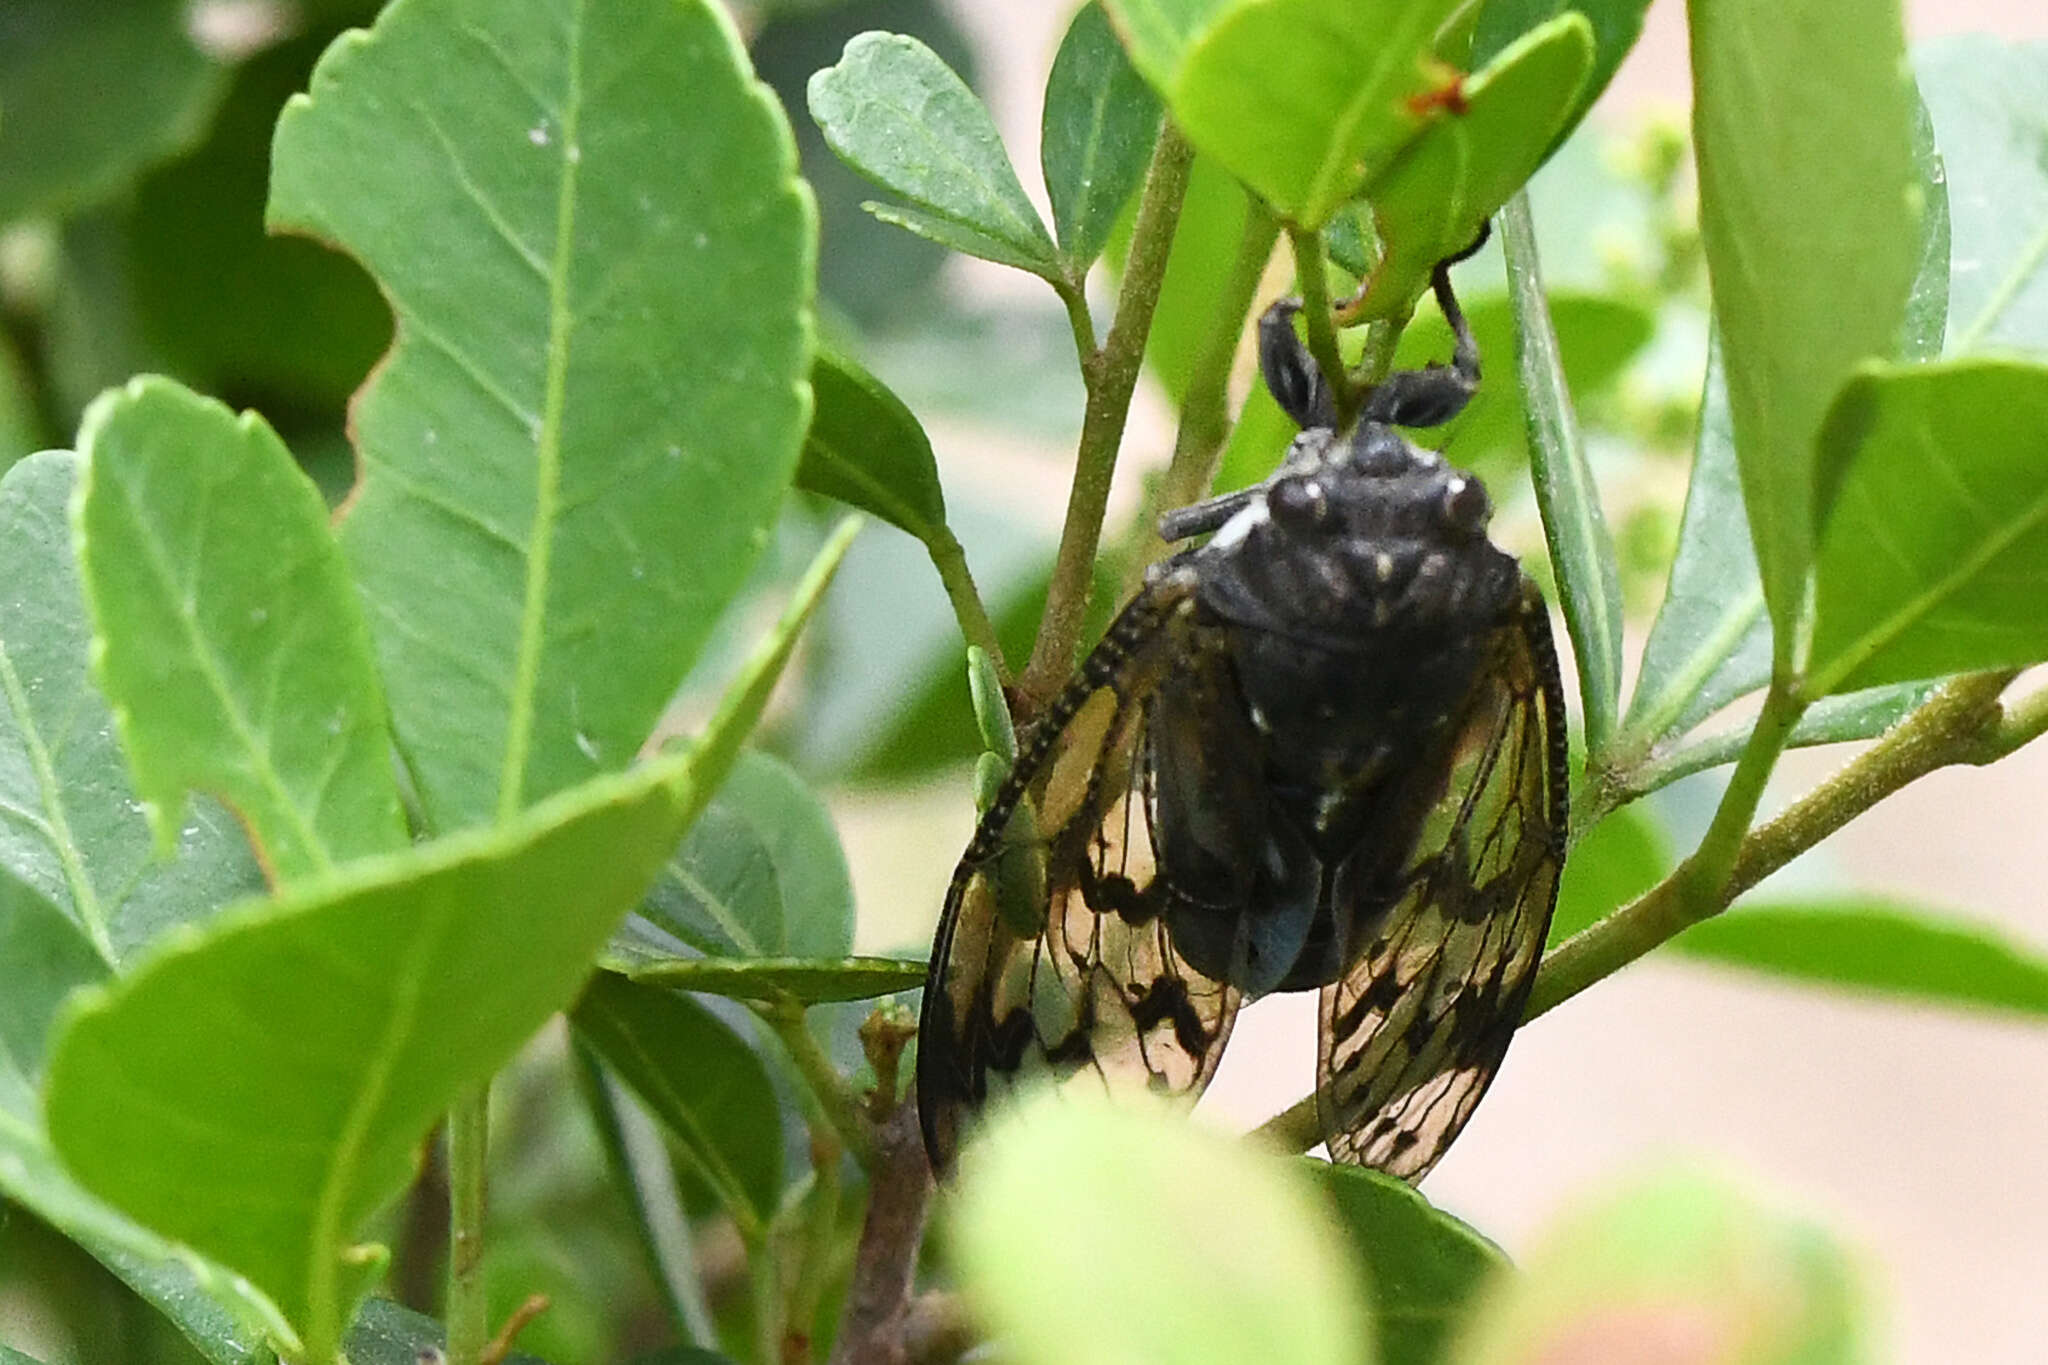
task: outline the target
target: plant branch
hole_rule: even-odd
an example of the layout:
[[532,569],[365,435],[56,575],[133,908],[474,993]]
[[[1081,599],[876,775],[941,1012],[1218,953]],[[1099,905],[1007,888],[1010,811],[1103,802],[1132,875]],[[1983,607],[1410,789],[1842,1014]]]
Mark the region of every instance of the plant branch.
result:
[[821,1117],[864,1169],[872,1172],[877,1158],[874,1135],[851,1088],[809,1030],[803,1007],[791,999],[755,1007],[782,1042],[811,1096],[817,1101]]
[[906,1097],[877,1132],[875,1165],[871,1167],[869,1203],[831,1365],[908,1365],[907,1346],[912,1287],[933,1185],[913,1100]]
[[1339,431],[1345,429],[1355,417],[1362,394],[1352,380],[1343,362],[1336,334],[1326,277],[1323,241],[1319,232],[1290,224],[1286,227],[1296,263],[1297,287],[1301,295],[1306,344],[1332,393]]
[[483,1270],[489,1115],[489,1085],[486,1081],[454,1106],[447,1123],[450,1202],[450,1262],[446,1312],[448,1365],[481,1365],[490,1337],[487,1296]]
[[1062,278],[1051,282],[1064,307],[1074,338],[1078,359],[1085,373],[1098,362],[1099,349],[1094,329],[1094,323],[1087,304],[1084,280]]
[[783,1365],[785,1326],[776,1248],[764,1232],[760,1235],[746,1240],[745,1247],[749,1281],[749,1295],[755,1325],[755,1347],[761,1365]]
[[1773,819],[1744,836],[1728,858],[1726,872],[1715,885],[1696,870],[1707,844],[1673,874],[1641,897],[1566,941],[1545,957],[1524,1020],[1533,1019],[1725,907],[1746,890],[1889,795],[1932,770],[1958,762],[1984,762],[1984,737],[1996,730],[2003,716],[1996,699],[2016,674],[2003,670],[1962,676],[1950,682],[1852,762]]
[[1035,648],[1018,685],[1028,711],[1037,709],[1058,690],[1076,664],[1092,584],[1094,563],[1115,465],[1187,183],[1193,151],[1170,121],[1163,125],[1143,187],[1115,316],[1100,352],[1083,369],[1088,392],[1072,490]]
[[947,594],[963,636],[968,644],[980,647],[994,663],[1000,678],[1007,683],[1011,675],[997,632],[973,580],[961,544],[950,528],[942,524],[934,529],[924,543]]

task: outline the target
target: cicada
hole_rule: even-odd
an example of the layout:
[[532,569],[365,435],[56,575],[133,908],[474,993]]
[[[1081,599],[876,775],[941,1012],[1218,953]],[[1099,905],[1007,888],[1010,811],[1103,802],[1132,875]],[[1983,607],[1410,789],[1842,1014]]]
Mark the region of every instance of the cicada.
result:
[[935,1169],[947,1171],[972,1114],[1028,1072],[1081,1073],[1192,1097],[1213,1077],[1241,1002],[1273,991],[1320,991],[1317,1110],[1331,1156],[1415,1180],[1435,1163],[1471,1115],[1521,1019],[1555,902],[1566,827],[1566,729],[1558,668],[1544,598],[1516,561],[1487,538],[1492,506],[1481,482],[1396,430],[1444,423],[1467,404],[1480,378],[1477,352],[1443,265],[1432,284],[1455,338],[1451,363],[1389,375],[1340,433],[1327,385],[1293,329],[1294,301],[1279,301],[1260,320],[1260,370],[1274,397],[1301,429],[1276,473],[1259,486],[1167,514],[1160,531],[1169,544],[1197,541],[1158,563],[1024,741],[950,881],[922,1008],[917,1079],[922,1132]]

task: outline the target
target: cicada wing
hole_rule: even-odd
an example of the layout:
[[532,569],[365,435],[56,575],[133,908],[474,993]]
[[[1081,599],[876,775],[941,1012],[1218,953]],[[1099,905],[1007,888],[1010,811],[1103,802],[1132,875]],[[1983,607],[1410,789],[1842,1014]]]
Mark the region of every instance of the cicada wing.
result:
[[1400,897],[1363,935],[1368,939],[1346,973],[1322,991],[1317,1100],[1332,1159],[1374,1167],[1412,1181],[1426,1173],[1460,1132],[1496,1071],[1524,1010],[1554,907],[1566,831],[1566,748],[1562,688],[1541,593],[1526,583],[1521,613],[1493,633],[1487,659],[1461,712],[1443,796],[1426,822],[1402,877]]
[[1199,1094],[1215,1070],[1235,1015],[1239,993],[1194,969],[1176,949],[1153,896],[1158,870],[1152,826],[1149,699],[1187,649],[1193,580],[1170,573],[1149,584],[1123,612],[1030,736],[1010,777],[999,791],[953,877],[940,920],[922,1012],[918,1056],[918,1102],[926,1145],[936,1170],[947,1170],[973,1111],[1029,1076],[1091,1073],[1112,1089],[1129,1085],[1191,1097]]

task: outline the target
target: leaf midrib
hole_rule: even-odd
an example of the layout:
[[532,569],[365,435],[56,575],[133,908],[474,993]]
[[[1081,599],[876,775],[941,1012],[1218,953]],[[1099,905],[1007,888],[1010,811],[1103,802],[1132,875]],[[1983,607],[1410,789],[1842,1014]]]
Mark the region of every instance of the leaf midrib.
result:
[[535,493],[520,630],[506,724],[506,742],[499,786],[497,818],[501,823],[516,814],[523,805],[547,621],[547,601],[561,480],[561,437],[574,318],[569,302],[569,270],[573,253],[580,157],[577,153],[583,95],[581,61],[586,7],[577,0],[568,27],[567,88],[561,110],[561,153],[556,205],[556,233],[548,280],[549,304],[547,363],[541,430],[536,451]]

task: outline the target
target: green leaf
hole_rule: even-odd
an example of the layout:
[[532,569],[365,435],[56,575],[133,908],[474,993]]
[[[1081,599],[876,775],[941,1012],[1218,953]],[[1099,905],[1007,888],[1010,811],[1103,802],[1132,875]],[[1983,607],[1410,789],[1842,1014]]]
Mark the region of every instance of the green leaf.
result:
[[658,956],[631,940],[615,945],[608,965],[639,982],[731,998],[772,1002],[791,998],[805,1005],[876,998],[923,986],[928,968],[924,961],[870,957],[807,959],[780,957],[741,958]]
[[[1711,334],[1690,487],[1665,596],[1643,652],[1640,672],[1617,746],[1625,762],[1670,737],[1685,734],[1735,698],[1762,687],[1770,674],[1770,640],[1755,552],[1747,536],[1721,341]],[[1947,173],[1923,105],[1915,103],[1913,152],[1924,202],[1918,271],[1909,295],[1896,355],[1903,360],[1930,360],[1942,349],[1950,287],[1951,238]],[[1860,711],[1864,704],[1832,699],[1820,704],[1827,714],[1805,716],[1790,742],[1825,742],[1819,734],[1858,739],[1879,733],[1890,722],[1880,713],[1868,713],[1874,725],[1852,734],[1841,713]]]
[[53,1142],[87,1188],[153,1227],[236,1269],[278,1302],[311,1359],[326,1361],[382,1258],[350,1243],[363,1219],[406,1184],[422,1133],[452,1101],[501,1064],[546,1017],[573,997],[594,955],[727,772],[852,535],[849,525],[830,541],[775,630],[747,662],[698,743],[627,772],[591,780],[494,829],[465,831],[391,856],[372,858],[239,909],[157,953],[126,980],[73,1011],[51,1059],[45,1106]]
[[1859,897],[1842,897],[1809,901],[1742,903],[1683,932],[1672,945],[1686,955],[1802,981],[1846,988],[1924,1004],[2009,1011],[2048,1019],[2048,955],[2014,941],[1995,929],[1916,906]]
[[1874,1358],[1851,1260],[1824,1232],[1762,1207],[1718,1178],[1677,1169],[1640,1176],[1570,1210],[1520,1262],[1521,1274],[1498,1281],[1446,1360],[1452,1365],[1535,1365],[1541,1361],[1621,1359],[1644,1342],[1707,1343],[1694,1357],[1744,1365],[1863,1361]]
[[1940,38],[1915,48],[1914,64],[1945,167],[1957,269],[1949,288],[1949,350],[1953,355],[1991,349],[2038,350],[2048,346],[2048,261],[2039,249],[2042,224],[2048,221],[2048,165],[2041,157],[2036,115],[2048,99],[2048,49],[2037,43],[2015,43],[1991,36],[1958,36]]
[[239,826],[212,801],[194,801],[174,859],[155,858],[150,832],[114,736],[113,715],[88,676],[89,628],[71,542],[68,508],[80,465],[72,453],[51,450],[12,465],[0,484],[0,641],[0,807],[14,814],[0,821],[0,866],[61,907],[110,963],[119,963],[161,929],[209,916],[218,905],[259,888],[262,882]]
[[1229,6],[1185,47],[1167,80],[1139,62],[1166,95],[1168,107],[1190,142],[1244,180],[1280,214],[1306,228],[1318,228],[1344,203],[1377,179],[1426,125],[1435,95],[1461,78],[1432,60],[1437,31],[1458,7],[1457,0],[1267,0]]
[[272,1315],[220,1269],[140,1228],[81,1189],[51,1151],[35,1094],[53,1018],[74,990],[105,978],[113,961],[160,922],[176,922],[210,912],[217,898],[257,885],[257,877],[231,821],[210,805],[186,831],[178,862],[150,866],[150,838],[112,739],[112,718],[86,678],[87,632],[68,540],[65,509],[77,462],[68,452],[47,452],[20,463],[0,481],[0,580],[10,584],[0,603],[0,803],[13,815],[0,823],[0,961],[7,964],[7,989],[0,993],[0,1197],[28,1210],[75,1242],[157,1307],[216,1365],[255,1365]]
[[[1296,1164],[1195,1126],[1154,1105],[1114,1107],[1098,1094],[1047,1094],[997,1118],[963,1156],[949,1232],[962,1290],[1019,1365],[1099,1365],[1137,1361],[1166,1365],[1272,1360],[1297,1365],[1363,1365],[1374,1358],[1370,1320],[1360,1288],[1364,1281],[1331,1220]],[[1076,1247],[1115,1248],[1112,1255],[1075,1255]]]
[[88,1188],[148,1224],[239,1270],[277,1302],[313,1360],[329,1361],[352,1310],[380,1265],[350,1244],[357,1227],[410,1179],[420,1137],[463,1090],[504,1063],[535,1028],[574,994],[593,952],[641,892],[687,815],[675,786],[688,770],[674,758],[628,774],[594,779],[503,827],[449,836],[404,854],[358,861],[340,874],[224,915],[209,932],[152,957],[118,987],[74,1013],[52,1056],[46,1108],[53,1142]]
[[1701,226],[1726,367],[1731,420],[1747,514],[1779,661],[1791,663],[1813,549],[1815,437],[1830,401],[1857,361],[1893,352],[1916,265],[1920,209],[1911,157],[1912,97],[1896,0],[1791,0],[1762,6],[1719,0],[1690,7],[1695,93],[1693,125],[1700,181]]
[[641,910],[651,922],[700,953],[722,957],[838,958],[851,951],[855,908],[850,875],[835,827],[822,801],[803,779],[779,759],[757,751],[741,755],[728,779],[665,866]]
[[38,1120],[12,1111],[0,1099],[0,1197],[30,1211],[78,1245],[165,1315],[206,1359],[218,1365],[273,1365],[266,1339],[281,1338],[276,1312],[231,1273],[133,1222],[81,1188],[59,1160]]
[[1324,1189],[1366,1275],[1361,1295],[1371,1301],[1381,1360],[1387,1365],[1432,1365],[1441,1360],[1453,1332],[1486,1279],[1509,1268],[1507,1260],[1496,1246],[1463,1222],[1433,1207],[1423,1195],[1402,1181],[1375,1171],[1303,1158],[1298,1164]]
[[0,12],[0,213],[0,225],[31,215],[59,216],[114,193],[142,168],[174,153],[201,135],[223,88],[225,71],[194,44],[184,0],[136,0],[122,4],[78,4],[71,0],[11,0]]
[[1103,253],[1117,219],[1142,182],[1163,119],[1160,101],[1131,64],[1098,0],[1092,0],[1077,12],[1055,57],[1045,91],[1041,135],[1041,164],[1062,254],[1072,272],[1082,273]]
[[[1927,699],[1939,684],[1931,681],[1884,685],[1825,698],[1806,709],[1786,742],[1787,749],[1873,738],[1884,733]],[[1628,785],[1637,793],[1655,790],[1688,774],[1736,761],[1750,738],[1746,724],[1691,740],[1677,748],[1662,752],[1636,770]]]
[[254,412],[240,416],[167,380],[150,378],[102,396],[87,412],[79,438],[84,464],[75,512],[82,568],[100,647],[95,669],[115,712],[136,780],[163,843],[173,840],[187,792],[209,791],[235,809],[250,830],[272,876],[282,883],[406,843],[407,835],[392,770],[386,716],[364,624],[320,494],[275,434]]
[[1105,7],[1138,69],[1160,90],[1169,87],[1191,44],[1216,17],[1242,0],[1104,0]]
[[1430,124],[1371,185],[1373,208],[1384,252],[1373,276],[1366,317],[1400,316],[1427,286],[1435,263],[1468,248],[1486,222],[1535,172],[1564,127],[1594,57],[1592,31],[1583,16],[1568,12],[1526,34],[1461,85],[1461,107]]
[[43,1365],[40,1361],[23,1353],[0,1344],[0,1365]]
[[1021,186],[988,113],[962,80],[920,41],[900,35],[869,32],[849,41],[840,62],[813,75],[808,88],[809,110],[835,153],[870,179],[910,201],[914,210],[888,210],[911,229],[963,252],[1014,265],[1052,279],[1062,278],[1058,253]]
[[927,542],[944,527],[946,514],[933,451],[920,422],[894,393],[852,360],[821,347],[814,357],[811,382],[815,405],[796,476],[796,485],[867,511]]
[[781,1118],[765,1065],[753,1049],[705,1007],[675,991],[602,972],[586,988],[570,1017],[573,1028],[636,1093],[676,1141],[695,1168],[744,1230],[757,1237],[777,1210],[783,1183]]
[[1592,67],[1552,145],[1564,138],[1597,100],[1640,35],[1649,0],[1487,0],[1480,10],[1472,41],[1472,60],[1475,65],[1487,63],[1525,34],[1566,13],[1577,12],[1589,22],[1594,45]]
[[1827,518],[1816,563],[1815,624],[1806,686],[1811,696],[1974,669],[2026,665],[2048,656],[2048,487],[2048,465],[2040,457],[2037,423],[2048,421],[2048,366],[1988,358],[1914,367],[1870,367],[1847,384],[1822,428],[1820,477]]
[[399,740],[428,815],[441,830],[491,820],[633,757],[754,560],[794,471],[806,422],[815,223],[780,109],[753,79],[724,12],[709,4],[504,7],[485,0],[415,0],[386,9],[373,30],[340,38],[278,121],[269,222],[334,240],[367,266],[394,305],[400,340],[352,409],[363,474],[339,533],[366,602]]

